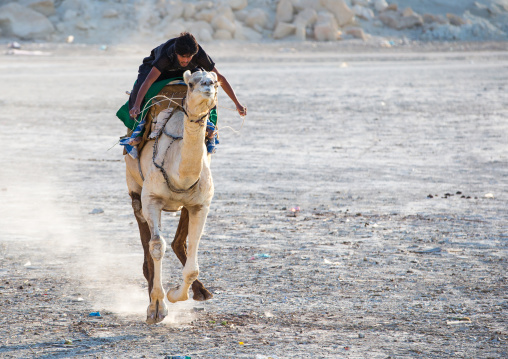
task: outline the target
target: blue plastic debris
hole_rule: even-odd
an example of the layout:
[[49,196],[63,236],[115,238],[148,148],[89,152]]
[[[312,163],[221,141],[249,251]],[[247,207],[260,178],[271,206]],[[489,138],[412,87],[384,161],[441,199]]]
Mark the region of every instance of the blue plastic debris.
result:
[[100,312],[92,312],[88,315],[90,316],[95,317],[101,317],[101,316]]

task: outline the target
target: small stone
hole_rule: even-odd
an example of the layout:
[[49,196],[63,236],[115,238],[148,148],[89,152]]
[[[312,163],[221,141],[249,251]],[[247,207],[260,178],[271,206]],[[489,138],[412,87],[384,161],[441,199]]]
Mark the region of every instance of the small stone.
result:
[[447,13],[446,16],[449,21],[451,25],[458,26],[466,25],[467,21],[456,15],[455,14]]
[[359,333],[358,336],[360,338],[365,338],[365,334],[363,333]]

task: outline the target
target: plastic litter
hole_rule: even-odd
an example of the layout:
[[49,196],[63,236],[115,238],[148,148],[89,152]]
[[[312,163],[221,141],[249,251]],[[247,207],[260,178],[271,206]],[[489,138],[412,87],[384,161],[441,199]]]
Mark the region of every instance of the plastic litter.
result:
[[10,42],[8,45],[8,48],[15,49],[21,49],[21,47],[20,43],[19,43],[15,41],[14,42]]
[[468,317],[449,317],[447,321],[447,325],[452,325],[463,324],[472,323],[471,319]]
[[100,312],[92,312],[88,314],[90,315],[88,316],[95,317],[101,317],[101,316]]
[[91,214],[100,214],[104,213],[104,210],[100,208],[95,208],[90,212],[88,213]]
[[255,254],[255,258],[270,258],[272,257],[268,254],[264,253],[259,253],[261,254]]
[[191,357],[189,356],[172,355],[170,356],[166,356],[165,359],[191,359]]

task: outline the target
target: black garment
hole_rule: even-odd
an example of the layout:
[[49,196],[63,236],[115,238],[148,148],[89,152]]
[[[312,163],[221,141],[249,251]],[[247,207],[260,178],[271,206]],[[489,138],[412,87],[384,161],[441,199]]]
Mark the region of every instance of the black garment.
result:
[[143,59],[143,62],[138,71],[138,77],[130,96],[129,101],[129,111],[134,106],[139,89],[153,67],[157,68],[161,73],[161,74],[156,81],[178,77],[182,77],[184,72],[187,70],[192,70],[199,67],[207,71],[211,71],[215,66],[215,64],[211,58],[205,52],[199,44],[198,47],[198,51],[186,67],[181,67],[174,51],[176,37],[159,46],[152,50],[150,56]]

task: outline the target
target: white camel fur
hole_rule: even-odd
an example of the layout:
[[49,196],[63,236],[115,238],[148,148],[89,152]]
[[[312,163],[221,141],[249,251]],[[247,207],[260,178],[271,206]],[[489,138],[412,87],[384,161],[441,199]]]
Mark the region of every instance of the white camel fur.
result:
[[[184,80],[188,87],[183,111],[176,110],[158,141],[157,155],[154,162],[162,164],[171,185],[180,191],[175,192],[170,189],[161,170],[154,165],[153,157],[155,140],[147,142],[140,155],[140,166],[144,179],[141,177],[137,161],[126,155],[126,180],[134,211],[138,224],[145,255],[143,271],[148,283],[150,303],[147,309],[147,323],[152,324],[162,321],[168,312],[167,306],[164,302],[165,293],[161,279],[162,262],[166,247],[166,243],[161,234],[161,211],[175,211],[182,210],[179,227],[172,246],[180,261],[184,264],[182,281],[180,285],[168,291],[167,297],[170,302],[184,301],[189,298],[188,292],[191,285],[194,292],[194,300],[209,300],[212,296],[197,279],[199,272],[197,254],[199,242],[202,234],[214,191],[212,176],[209,165],[210,160],[205,147],[206,120],[210,110],[216,105],[218,84],[216,73],[202,71],[193,73],[186,71],[183,76]],[[177,140],[167,135],[182,136],[182,140]],[[188,220],[188,246],[186,249],[187,225]]]

